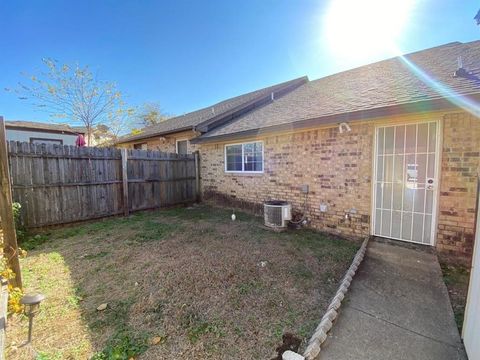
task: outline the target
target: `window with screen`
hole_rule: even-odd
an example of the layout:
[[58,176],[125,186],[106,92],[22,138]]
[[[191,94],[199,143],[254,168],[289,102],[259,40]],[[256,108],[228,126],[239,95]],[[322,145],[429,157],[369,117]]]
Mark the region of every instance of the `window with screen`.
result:
[[225,172],[236,172],[259,173],[263,172],[263,142],[250,142],[248,143],[225,145]]
[[188,154],[188,140],[177,140],[176,145],[177,149],[177,154],[181,154],[185,155]]

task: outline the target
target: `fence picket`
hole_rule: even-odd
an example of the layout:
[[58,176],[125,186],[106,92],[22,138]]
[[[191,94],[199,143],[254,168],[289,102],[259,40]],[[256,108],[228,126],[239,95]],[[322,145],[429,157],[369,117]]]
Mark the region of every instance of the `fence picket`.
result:
[[[148,209],[195,201],[197,197],[196,184],[198,180],[194,155],[181,155],[164,153],[155,151],[133,150],[122,150],[116,148],[79,148],[72,146],[65,146],[8,142],[8,148],[12,182],[13,200],[22,203],[22,216],[26,227],[40,227],[50,225],[67,223]],[[128,156],[122,167],[122,151]]]

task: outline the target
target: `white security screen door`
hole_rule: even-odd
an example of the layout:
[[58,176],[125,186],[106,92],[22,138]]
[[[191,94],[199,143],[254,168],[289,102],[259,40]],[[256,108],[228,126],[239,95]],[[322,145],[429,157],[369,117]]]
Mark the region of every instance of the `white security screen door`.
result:
[[438,125],[436,121],[422,123],[379,127],[376,131],[373,230],[374,235],[424,244],[433,245],[434,239],[436,193],[438,189],[437,170],[438,164],[437,143]]

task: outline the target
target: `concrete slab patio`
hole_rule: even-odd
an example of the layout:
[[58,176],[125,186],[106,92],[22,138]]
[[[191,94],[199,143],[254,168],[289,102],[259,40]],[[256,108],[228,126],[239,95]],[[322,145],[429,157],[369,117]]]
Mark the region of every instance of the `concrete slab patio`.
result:
[[357,359],[385,360],[408,359],[425,360],[429,359],[438,360],[467,359],[456,326],[447,291],[443,281],[440,267],[436,255],[427,249],[412,245],[376,239],[370,242],[365,259],[352,283],[351,288],[343,304],[336,322],[323,346],[318,359],[324,360]]

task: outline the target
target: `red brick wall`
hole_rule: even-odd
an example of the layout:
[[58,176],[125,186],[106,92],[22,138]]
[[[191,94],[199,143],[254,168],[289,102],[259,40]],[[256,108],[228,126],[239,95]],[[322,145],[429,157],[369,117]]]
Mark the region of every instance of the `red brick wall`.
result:
[[[199,135],[192,131],[184,131],[163,136],[157,136],[128,143],[120,144],[119,147],[129,148],[133,149],[135,144],[139,144],[146,143],[148,150],[153,150],[172,153],[176,153],[176,140],[191,139]],[[195,150],[195,145],[188,142],[188,150],[190,154]]]
[[[309,184],[310,190],[307,212],[312,226],[318,229],[350,236],[364,236],[370,234],[372,157],[374,136],[374,123],[352,125],[352,132],[339,134],[338,128],[326,128],[282,135],[264,137],[265,155],[265,174],[246,175],[224,173],[224,144],[208,144],[200,145],[202,189],[206,198],[227,199],[249,206],[271,199],[284,199],[290,201],[296,210],[301,210],[303,198],[299,188],[302,184]],[[438,251],[470,258],[472,253],[474,229],[476,189],[476,177],[480,169],[480,120],[464,112],[440,115],[443,121],[443,147],[440,174],[440,186],[437,243]],[[320,203],[326,203],[329,209],[326,213],[320,213]],[[355,208],[350,220],[345,220],[345,213]],[[253,206],[257,211],[262,207]]]
[[451,254],[460,255],[470,258],[473,250],[475,211],[477,186],[477,175],[480,170],[480,120],[467,113],[457,113],[444,116],[443,147],[442,155],[439,212],[438,222],[437,245],[438,250]]
[[[307,214],[311,221],[311,226],[325,231],[358,237],[369,235],[372,161],[373,124],[352,125],[352,131],[340,134],[337,127],[328,129],[320,129],[284,135],[271,136],[264,138],[265,170],[264,174],[233,174],[224,172],[224,144],[200,145],[202,187],[205,198],[235,199],[244,204],[261,203],[266,200],[275,199],[289,200],[296,211],[302,211],[303,196],[300,190],[301,185],[308,184],[310,188],[308,203]],[[320,203],[328,204],[328,211],[324,213],[320,212]],[[345,220],[345,212],[350,212],[351,220]]]

